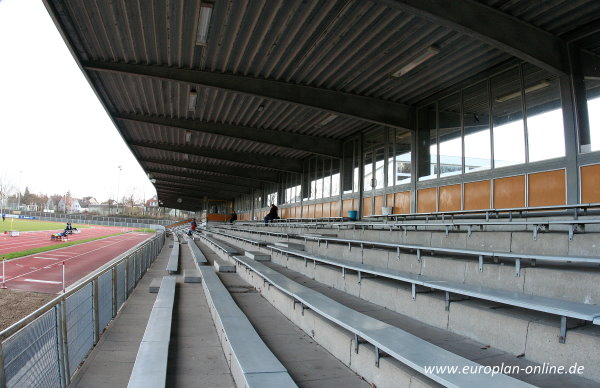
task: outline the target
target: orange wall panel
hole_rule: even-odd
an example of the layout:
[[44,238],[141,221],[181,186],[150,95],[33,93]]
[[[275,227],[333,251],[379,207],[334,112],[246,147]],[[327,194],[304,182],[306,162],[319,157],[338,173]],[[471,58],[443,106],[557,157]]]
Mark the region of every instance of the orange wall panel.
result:
[[581,167],[581,203],[596,203],[600,202],[600,164],[595,164]]
[[523,175],[516,176],[496,179],[494,181],[494,208],[504,208],[525,207],[525,176]]
[[437,188],[434,187],[432,188],[418,190],[417,195],[417,212],[421,213],[432,212],[437,211]]
[[329,202],[325,203],[323,203],[323,206],[322,217],[330,217],[331,215],[330,208],[331,210],[331,203]]
[[322,216],[322,203],[319,203],[314,205],[314,218],[321,218]]
[[332,202],[331,203],[331,207],[330,216],[335,217],[336,217],[340,216],[339,211],[339,201],[334,201]]
[[456,211],[461,210],[461,205],[462,189],[460,183],[455,185],[443,186],[439,187],[439,211]]
[[386,197],[386,207],[391,207],[393,212],[394,202],[394,194],[387,194]]
[[229,220],[229,216],[225,214],[208,214],[207,217],[207,221],[214,222],[225,222]]
[[490,186],[490,181],[486,180],[487,181],[470,182],[464,184],[464,210],[469,210],[486,209],[490,208],[490,197],[491,191]]
[[342,204],[343,210],[343,216],[347,216],[349,210],[358,210],[354,208],[353,199],[346,199],[345,201],[344,199]]
[[566,183],[565,170],[563,169],[558,170],[529,174],[528,179],[528,206],[543,206],[562,205],[566,204]]
[[393,213],[395,214],[410,213],[410,199],[411,195],[410,190],[406,192],[400,192],[394,194],[394,202]]
[[382,209],[384,202],[383,198],[384,199],[383,195],[380,195],[375,197],[375,202],[373,214],[381,215],[382,213]]
[[363,207],[362,212],[363,210],[362,216],[365,216],[373,214],[372,211],[372,198],[370,197],[366,198],[363,198]]

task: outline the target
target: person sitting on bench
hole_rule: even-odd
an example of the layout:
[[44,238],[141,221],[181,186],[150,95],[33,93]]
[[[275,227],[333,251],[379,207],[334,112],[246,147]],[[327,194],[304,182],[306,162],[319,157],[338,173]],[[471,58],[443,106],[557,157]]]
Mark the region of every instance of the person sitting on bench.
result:
[[230,224],[234,224],[232,223],[238,219],[238,218],[237,214],[235,210],[232,211],[234,212],[232,212],[230,220],[229,219]]
[[265,216],[264,220],[265,224],[275,219],[280,219],[280,217],[278,215],[278,208],[275,204],[271,204],[271,207],[269,213]]

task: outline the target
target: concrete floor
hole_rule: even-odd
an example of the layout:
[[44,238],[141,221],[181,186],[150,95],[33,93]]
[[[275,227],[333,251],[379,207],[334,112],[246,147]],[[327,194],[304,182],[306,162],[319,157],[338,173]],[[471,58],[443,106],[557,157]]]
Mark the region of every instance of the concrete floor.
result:
[[[387,323],[398,327],[442,348],[483,365],[495,366],[500,365],[517,365],[524,368],[529,365],[538,365],[530,361],[456,334],[423,323],[417,320],[390,310],[333,288],[286,268],[271,262],[265,262],[264,264],[303,285],[319,292],[355,310]],[[520,374],[511,376],[540,387],[554,387],[558,388],[567,387],[589,388],[598,387],[596,382],[576,376],[559,375],[555,374],[549,375],[532,375]]]
[[[301,388],[323,387],[366,388],[371,386],[324,349],[280,313],[266,300],[236,274],[220,274],[222,280],[267,345],[286,367],[292,377]],[[182,388],[203,386],[216,388],[236,387],[223,353],[201,284],[197,283],[183,283],[183,275],[178,275],[168,364],[167,386]],[[70,386],[78,388],[109,387],[126,387],[128,382],[156,295],[148,292],[148,288],[153,278],[166,275],[165,267],[169,257],[172,240],[168,240],[159,256],[142,279],[115,319],[109,326],[74,377]],[[180,248],[180,272],[194,267],[187,245],[182,244]],[[209,249],[201,245],[202,250],[210,261],[217,255]]]
[[[201,285],[192,283],[183,283],[183,277],[179,274],[176,295],[176,304],[173,312],[172,335],[170,344],[167,387],[198,387],[200,381],[203,386],[217,387],[235,387],[233,380],[220,345]],[[115,319],[110,325],[75,376],[70,386],[80,388],[126,387],[134,364],[137,353],[156,295],[148,292],[148,288],[153,278],[166,275],[165,267],[169,257],[171,240],[167,241],[159,256],[140,281],[138,285]],[[180,269],[193,268],[187,245],[181,245]]]
[[[219,273],[220,278],[232,295],[237,304],[241,308],[266,344],[287,369],[290,375],[299,387],[307,388],[322,387],[369,388],[369,384],[340,361],[319,345],[309,336],[291,322],[248,284],[235,273]],[[211,263],[217,255],[205,245],[197,244]]]

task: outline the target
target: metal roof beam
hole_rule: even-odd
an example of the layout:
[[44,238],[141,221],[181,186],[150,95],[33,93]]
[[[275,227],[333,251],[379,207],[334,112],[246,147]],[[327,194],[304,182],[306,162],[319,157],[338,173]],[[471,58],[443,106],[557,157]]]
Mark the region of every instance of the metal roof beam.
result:
[[133,64],[96,61],[82,61],[82,66],[89,71],[117,73],[171,80],[227,90],[295,104],[326,111],[382,125],[405,128],[411,128],[411,107],[408,105],[326,89],[284,82],[218,72],[174,68],[165,66]]
[[184,197],[201,199],[205,196],[212,197],[218,196],[219,198],[226,199],[233,199],[235,196],[230,193],[220,192],[222,191],[206,190],[191,190],[172,188],[168,186],[160,185],[156,185],[157,193],[164,193],[171,194],[176,197]]
[[265,129],[196,120],[176,118],[171,118],[160,116],[143,115],[127,113],[114,114],[115,119],[127,121],[165,126],[245,140],[296,150],[307,152],[314,154],[342,158],[342,142],[326,138]]
[[474,0],[375,0],[375,2],[431,21],[484,42],[507,53],[553,73],[569,74],[567,45],[563,40],[556,36],[535,26],[501,11]]
[[225,192],[229,192],[230,191],[237,194],[241,193],[246,194],[250,193],[250,189],[238,186],[224,184],[212,183],[201,181],[197,181],[191,182],[188,180],[181,181],[181,180],[165,178],[163,177],[156,177],[156,182],[166,183],[174,187],[189,188],[195,190],[204,189],[204,188],[208,189],[221,190]]
[[179,145],[170,143],[161,143],[137,141],[128,141],[132,147],[141,147],[155,149],[180,153],[218,160],[228,161],[251,166],[266,168],[279,171],[301,173],[302,171],[302,162],[297,159],[246,152],[217,150],[206,148]]
[[141,157],[137,159],[142,163],[143,162],[175,167],[205,172],[214,172],[234,178],[240,178],[257,182],[278,183],[278,174],[274,172],[249,168],[234,167],[226,166],[217,166],[209,164],[189,162],[185,161],[167,160]]
[[[249,187],[248,185],[242,184],[236,180],[228,179],[213,180],[204,178],[209,176],[205,175],[177,173],[175,172],[162,172],[158,170],[151,170],[150,173],[154,179],[167,181],[178,182],[186,184],[203,185],[210,187],[214,186],[245,193],[249,193],[253,187]],[[257,189],[261,185],[256,185]],[[182,178],[184,180],[178,180]]]
[[156,168],[149,168],[145,170],[153,177],[158,174],[174,177],[188,178],[197,181],[208,182],[220,184],[233,185],[237,187],[244,187],[249,189],[262,187],[261,183],[239,177],[212,175],[204,174],[196,170],[191,171],[197,171],[196,173],[192,173],[188,170],[188,172],[168,170],[167,171]]

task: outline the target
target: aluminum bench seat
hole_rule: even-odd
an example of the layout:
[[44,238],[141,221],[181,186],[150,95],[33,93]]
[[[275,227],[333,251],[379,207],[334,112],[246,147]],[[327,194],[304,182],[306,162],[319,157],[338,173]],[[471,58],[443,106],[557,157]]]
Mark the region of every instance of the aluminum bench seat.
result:
[[468,375],[439,373],[431,374],[425,374],[425,368],[432,365],[456,365],[469,368],[479,368],[479,364],[445,350],[405,331],[354,310],[331,299],[320,293],[302,285],[271,269],[262,264],[245,257],[234,257],[241,264],[252,270],[272,285],[305,307],[349,331],[355,335],[355,352],[359,351],[359,340],[367,341],[376,348],[376,366],[379,362],[379,357],[382,351],[405,365],[447,387],[532,387],[532,385],[499,373],[494,376],[483,374],[474,374]]
[[202,237],[213,245],[217,247],[222,250],[229,255],[233,255],[241,253],[239,249],[214,238],[206,236],[202,236]]
[[169,259],[167,263],[166,270],[169,274],[174,274],[178,272],[179,268],[179,255],[180,245],[178,240],[176,240],[173,245],[173,247],[170,254]]
[[446,293],[446,307],[448,308],[450,301],[450,294],[454,294],[466,296],[560,316],[561,320],[561,332],[559,338],[561,342],[565,341],[567,326],[566,318],[579,319],[596,323],[600,317],[600,306],[516,292],[502,290],[437,279],[421,275],[338,259],[274,245],[267,246],[279,252],[300,257],[305,259],[338,267],[343,269],[343,274],[348,270],[356,271],[359,275],[358,279],[360,283],[362,274],[368,274],[412,284],[412,298],[416,300],[416,287],[421,286]]
[[[229,235],[227,236],[237,240],[249,243],[252,245],[256,245],[257,247],[269,245],[269,242],[262,240],[257,240],[245,237],[234,235]],[[224,228],[220,228],[218,229],[223,229],[229,231],[229,230],[233,230],[235,229]],[[222,232],[217,232],[213,230],[212,232],[218,234],[222,234]]]
[[175,299],[176,277],[172,276],[165,276],[162,279],[159,291],[151,312],[145,332],[138,351],[127,388],[164,388],[166,383],[169,345],[171,334],[172,313]]
[[195,243],[193,239],[188,236],[188,246],[191,254],[195,262],[201,265],[209,264],[205,256]]
[[586,256],[573,256],[530,254],[508,252],[450,248],[423,246],[425,245],[391,243],[385,242],[342,238],[321,236],[304,236],[304,240],[312,240],[318,242],[348,244],[348,246],[357,245],[363,248],[367,246],[377,247],[387,249],[395,249],[399,258],[401,251],[408,251],[415,252],[419,261],[422,254],[428,252],[438,254],[444,254],[471,257],[476,257],[479,261],[479,270],[483,271],[483,258],[504,259],[513,260],[515,264],[515,275],[520,276],[521,260],[543,261],[566,264],[600,264],[600,257]]
[[540,220],[536,221],[493,221],[495,220],[483,221],[474,220],[466,221],[453,221],[411,222],[366,222],[362,221],[346,223],[332,223],[331,226],[340,229],[343,227],[350,228],[392,230],[396,229],[406,231],[410,228],[418,229],[419,228],[424,228],[443,227],[447,235],[451,229],[455,230],[463,227],[467,229],[469,236],[475,227],[491,226],[504,227],[513,227],[522,226],[526,228],[531,227],[534,241],[537,237],[539,231],[549,231],[551,226],[566,226],[568,231],[569,239],[572,240],[575,232],[585,232],[585,225],[596,225],[600,224],[600,220],[596,219],[551,220]]
[[221,339],[226,354],[231,353],[231,362],[230,366],[237,386],[263,388],[276,388],[297,387],[286,369],[265,344],[247,318],[237,305],[212,268],[208,266],[197,266],[203,278],[202,283],[212,315],[218,330],[223,332]]

